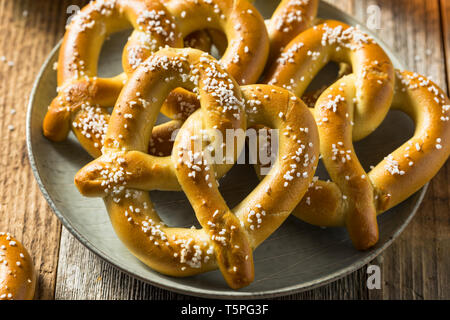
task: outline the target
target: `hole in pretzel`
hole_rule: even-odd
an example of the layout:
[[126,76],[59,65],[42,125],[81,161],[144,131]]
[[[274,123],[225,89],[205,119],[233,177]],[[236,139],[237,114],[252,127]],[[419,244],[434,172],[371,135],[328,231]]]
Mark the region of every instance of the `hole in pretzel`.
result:
[[[193,226],[197,228],[201,228],[195,216],[195,214],[187,198],[183,192],[155,191],[150,191],[150,196],[156,209],[164,223],[171,227],[180,227],[189,228]],[[223,196],[228,206],[232,208],[238,204],[257,186],[259,182],[254,169],[251,165],[235,165],[225,176],[220,179],[220,183],[219,190]]]
[[354,143],[355,151],[362,165],[366,172],[370,171],[371,167],[379,163],[387,156],[407,141],[414,135],[415,127],[413,120],[408,115],[401,111],[391,109],[382,123],[374,132],[364,139]]
[[351,65],[343,63],[339,64],[335,62],[331,61],[320,70],[320,71],[310,84],[301,99],[311,108],[313,108],[317,100],[323,91],[343,76],[352,72]]
[[105,41],[102,47],[99,59],[98,66],[98,76],[100,77],[107,78],[116,76],[123,72],[122,61],[122,50],[117,50],[117,48],[124,48],[128,40],[128,37],[132,34],[132,29],[128,29],[120,32],[115,33],[109,36]]
[[224,32],[220,30],[216,29],[210,29],[206,30],[200,30],[193,32],[187,36],[184,40],[184,46],[199,49],[208,53],[218,60],[222,58],[223,54],[228,46],[228,40]]

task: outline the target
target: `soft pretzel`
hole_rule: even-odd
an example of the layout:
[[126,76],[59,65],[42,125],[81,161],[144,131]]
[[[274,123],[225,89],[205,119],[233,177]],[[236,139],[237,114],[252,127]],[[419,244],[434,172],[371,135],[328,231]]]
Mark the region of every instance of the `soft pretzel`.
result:
[[[426,79],[409,73],[397,74],[396,81],[392,64],[386,54],[370,37],[358,30],[336,21],[327,21],[300,34],[286,48],[276,63],[272,67],[266,79],[267,83],[280,85],[296,93],[301,96],[317,72],[329,61],[346,62],[352,65],[353,73],[338,81],[322,93],[315,106],[315,117],[319,128],[321,143],[321,153],[325,165],[333,182],[315,181],[293,214],[310,223],[322,226],[346,226],[355,247],[362,250],[372,247],[378,240],[377,214],[385,211],[404,200],[427,182],[445,162],[448,157],[448,150],[421,148],[425,143],[436,144],[443,149],[440,143],[448,134],[446,123],[439,120],[445,110],[442,106],[448,104],[443,93]],[[400,108],[412,116],[417,125],[416,135],[403,147],[412,150],[401,155],[400,151],[394,152],[367,175],[357,159],[352,143],[365,137],[378,127],[391,107],[396,108]],[[394,104],[392,104],[395,81],[397,86]],[[421,168],[422,164],[430,162],[429,169]],[[391,172],[392,176],[387,175],[386,170]],[[417,100],[424,105],[419,106]]]
[[309,28],[312,27],[317,14],[318,8],[319,0],[282,0],[270,19],[267,24],[270,42],[270,50],[269,61],[273,61],[274,58],[278,57],[281,52],[288,43],[299,34]]
[[[44,120],[43,129],[45,136],[54,141],[64,140],[71,128],[84,148],[95,157],[100,156],[109,116],[106,108],[113,106],[127,77],[124,73],[114,78],[105,79],[97,77],[97,66],[101,47],[104,40],[111,33],[133,26],[134,30],[124,50],[123,59],[124,71],[129,75],[150,55],[162,47],[183,47],[183,39],[199,29],[212,28],[223,30],[229,39],[229,45],[221,60],[227,71],[240,83],[254,83],[262,73],[268,54],[269,47],[267,31],[262,18],[255,8],[246,0],[173,0],[165,1],[164,5],[158,0],[106,0],[92,2],[80,11],[79,15],[74,19],[66,33],[60,53],[58,65],[58,95],[51,104]],[[196,96],[186,91],[182,91],[183,101],[195,100]],[[168,114],[181,119],[187,118],[183,113],[174,115]],[[175,109],[169,105],[162,110]],[[183,110],[184,103],[176,110]]]
[[[297,36],[285,49],[266,77],[267,83],[280,85],[302,96],[317,72],[330,60],[351,63],[354,73],[339,80],[330,87],[308,96],[315,107],[314,114],[319,128],[321,144],[321,155],[332,181],[321,181],[316,178],[293,214],[304,221],[320,226],[345,226],[356,248],[363,250],[372,247],[378,240],[378,228],[376,216],[398,204],[414,193],[433,177],[449,157],[449,146],[445,142],[449,137],[448,118],[449,102],[444,93],[428,79],[414,73],[397,71],[394,79],[393,66],[385,53],[371,38],[358,30],[336,21],[325,21],[322,25],[316,26]],[[414,137],[387,157],[367,174],[357,159],[352,142],[364,138],[378,126],[390,108],[402,109],[415,120],[417,128]]]
[[425,77],[406,71],[396,71],[396,79],[395,94],[391,108],[403,111],[413,119],[417,127],[413,137],[386,157],[368,173],[361,167],[353,147],[352,124],[355,107],[353,100],[356,95],[355,84],[355,75],[346,76],[324,92],[316,103],[315,115],[318,122],[321,142],[321,152],[324,163],[333,181],[329,182],[315,180],[302,201],[293,214],[303,220],[312,224],[322,226],[346,226],[357,249],[366,249],[375,244],[378,236],[376,216],[390,209],[406,199],[428,182],[446,162],[450,153],[450,125],[449,118],[450,102],[440,88]]
[[36,277],[32,260],[29,254],[22,244],[18,241],[9,233],[0,232],[0,300],[32,300],[34,296],[36,283]]
[[[349,63],[352,67],[352,75],[345,78],[346,87],[354,91],[351,101],[354,107],[351,112],[347,112],[343,121],[351,121],[350,140],[359,140],[370,134],[381,124],[390,108],[394,92],[394,68],[389,58],[380,46],[370,37],[358,29],[333,20],[329,20],[305,31],[292,40],[268,72],[265,81],[288,89],[302,96],[314,77],[330,61]],[[372,199],[372,189],[364,171],[356,160],[353,148],[343,148],[342,134],[344,134],[343,124],[331,117],[322,116],[315,119],[320,128],[324,128],[321,132],[321,150],[324,162],[333,180],[337,182],[338,188],[329,188],[331,192],[330,199],[340,201],[345,207],[345,223],[355,247],[362,250],[370,248],[377,242],[379,236],[375,210]],[[345,100],[344,87],[337,88],[342,91],[342,95],[326,95],[330,97],[324,110],[334,112],[341,101]],[[335,209],[336,202],[316,199],[325,212],[319,214],[315,212],[316,216],[326,215]],[[353,176],[365,178],[356,180],[352,186],[348,182]],[[344,199],[337,199],[336,194],[340,190]],[[332,151],[326,149],[331,139]],[[321,96],[325,96],[331,89],[327,89]],[[314,197],[307,197],[308,205]],[[338,84],[345,83],[339,79]],[[340,169],[345,166],[346,170]],[[320,190],[321,185],[316,187]],[[315,206],[311,205],[314,211]]]
[[[247,285],[253,281],[254,276],[252,250],[277,229],[297,204],[308,187],[318,161],[318,135],[314,119],[306,106],[292,94],[281,88],[263,85],[242,86],[243,100],[241,96],[241,89],[233,79],[227,75],[217,62],[206,54],[192,49],[164,49],[153,55],[137,69],[123,90],[115,107],[110,121],[103,155],[86,166],[76,174],[75,182],[81,193],[88,196],[104,196],[112,224],[118,235],[134,255],[154,269],[162,273],[174,276],[190,276],[219,267],[229,286],[236,289]],[[225,136],[225,129],[246,129],[249,124],[259,124],[280,129],[280,156],[268,175],[245,200],[232,210],[228,208],[217,187],[215,172],[227,165],[211,163],[211,153],[205,152],[206,147],[197,152],[194,147],[196,139],[214,128]],[[177,135],[171,157],[151,157],[146,153],[154,122],[163,102],[170,91],[178,86],[198,92],[200,96],[201,108],[188,118]],[[171,228],[165,225],[157,214],[146,190],[183,190],[191,202],[202,229]],[[210,145],[216,151],[224,149],[217,139],[213,139]],[[243,143],[238,143],[237,150],[242,149]],[[160,79],[167,79],[162,87]]]

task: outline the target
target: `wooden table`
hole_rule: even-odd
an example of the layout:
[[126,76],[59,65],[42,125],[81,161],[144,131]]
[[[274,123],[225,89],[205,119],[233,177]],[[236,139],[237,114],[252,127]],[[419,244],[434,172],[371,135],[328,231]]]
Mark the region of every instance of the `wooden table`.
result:
[[[4,56],[7,61],[0,61],[0,229],[11,232],[31,251],[39,277],[37,299],[190,299],[191,297],[176,294],[148,285],[121,272],[91,253],[63,228],[44,200],[32,174],[27,156],[25,136],[25,119],[28,97],[39,69],[47,55],[64,33],[64,26],[71,13],[71,5],[83,6],[88,0],[0,0],[0,57]],[[450,163],[447,164],[432,181],[419,212],[400,237],[373,264],[380,265],[382,272],[382,290],[368,290],[366,286],[367,267],[324,287],[286,297],[283,299],[450,299],[450,202]],[[375,31],[387,42],[410,69],[431,77],[448,93],[450,77],[450,0],[326,0],[364,22],[369,22],[370,26],[380,28]],[[380,12],[380,24],[375,23]]]

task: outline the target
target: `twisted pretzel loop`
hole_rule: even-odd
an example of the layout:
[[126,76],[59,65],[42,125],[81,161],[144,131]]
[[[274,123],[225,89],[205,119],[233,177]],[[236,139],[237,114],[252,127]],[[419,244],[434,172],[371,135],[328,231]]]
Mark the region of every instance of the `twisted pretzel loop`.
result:
[[[106,195],[105,202],[113,225],[119,237],[138,258],[157,271],[174,276],[187,276],[203,272],[219,267],[227,282],[233,288],[239,288],[249,284],[253,279],[252,250],[277,229],[297,204],[308,187],[318,161],[318,135],[314,120],[307,107],[285,89],[264,85],[256,85],[239,88],[235,83],[210,56],[192,49],[164,49],[155,54],[140,66],[128,82],[120,96],[112,115],[106,140],[104,154],[83,168],[75,177],[75,182],[81,193],[90,196]],[[212,164],[206,152],[195,155],[193,145],[200,124],[202,129],[215,128],[225,134],[225,128],[246,129],[247,123],[264,125],[277,128],[285,134],[280,135],[280,156],[269,174],[252,193],[231,211],[218,191],[214,173],[223,165]],[[163,158],[146,155],[148,142],[156,116],[166,95],[177,85],[191,90],[197,86],[201,97],[201,109],[188,118],[177,136],[171,156]],[[203,230],[172,228],[165,226],[153,208],[148,193],[139,190],[169,189],[175,187],[184,191],[191,203]],[[159,79],[170,79],[163,87]],[[218,150],[224,146],[215,145],[213,149]],[[241,89],[244,96],[245,106],[241,98]],[[259,101],[255,110],[254,101]]]

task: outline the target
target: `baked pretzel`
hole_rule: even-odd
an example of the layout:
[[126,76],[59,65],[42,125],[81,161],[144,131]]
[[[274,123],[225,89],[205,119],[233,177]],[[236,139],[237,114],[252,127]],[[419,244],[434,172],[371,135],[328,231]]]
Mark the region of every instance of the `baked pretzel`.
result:
[[[302,96],[311,82],[321,69],[330,61],[341,63],[349,63],[352,67],[352,74],[346,78],[354,81],[351,87],[355,92],[352,101],[355,110],[346,114],[352,125],[351,136],[354,141],[360,140],[372,133],[381,123],[387,114],[391,105],[394,93],[395,76],[394,68],[391,61],[384,51],[372,38],[355,27],[351,27],[339,21],[329,20],[305,31],[292,40],[271,68],[266,76],[265,81],[270,84],[281,86],[292,91],[298,96]],[[345,224],[355,247],[361,250],[368,249],[377,242],[379,236],[375,210],[369,206],[373,203],[370,197],[372,190],[368,181],[363,179],[357,189],[342,189],[343,194],[346,216]],[[358,177],[365,176],[361,167],[358,172],[352,165],[356,156],[352,148],[341,149],[343,141],[337,140],[341,144],[333,143],[335,155],[323,154],[325,164],[329,166],[329,170],[335,170],[336,174],[331,178],[343,179],[354,176],[350,173],[353,169]],[[328,126],[332,126],[342,130],[342,125],[336,124],[333,120],[324,116],[315,119],[320,128],[325,128],[321,135],[321,145],[326,145],[326,141],[336,139],[336,131],[332,133]],[[327,107],[331,112],[336,111],[336,106],[344,99],[343,94],[333,96],[328,103]],[[326,162],[328,157],[334,161],[338,158],[340,165],[350,167],[343,176],[336,166]],[[328,208],[333,203],[327,202],[324,206]],[[326,95],[327,89],[321,96]],[[309,197],[308,203],[313,199]],[[345,91],[340,86],[339,90]],[[343,184],[338,185],[343,188]]]
[[[44,135],[52,141],[64,141],[71,128],[84,148],[95,157],[100,156],[109,117],[106,108],[113,106],[127,77],[149,56],[162,47],[183,47],[183,40],[198,29],[213,28],[224,30],[229,40],[229,45],[221,60],[228,72],[240,83],[254,83],[262,73],[269,50],[268,38],[263,19],[253,6],[247,0],[173,0],[165,1],[164,5],[158,0],[106,0],[92,2],[81,10],[66,32],[60,53],[58,65],[58,95],[51,104],[44,120],[43,129]],[[113,78],[105,79],[97,77],[97,66],[101,47],[104,40],[109,34],[128,28],[130,24],[135,27],[123,52],[123,65],[125,73]],[[191,109],[183,107],[196,99],[195,95],[186,91],[182,91],[183,100],[177,110],[192,113]],[[178,113],[171,116],[183,119],[187,116]],[[169,104],[163,110],[176,109]]]
[[[448,158],[448,148],[441,145],[449,134],[445,119],[448,105],[447,99],[440,89],[425,78],[408,72],[395,74],[392,64],[382,49],[369,37],[360,31],[336,21],[327,21],[322,24],[309,29],[298,36],[288,45],[265,79],[270,84],[281,85],[301,96],[319,70],[330,60],[352,64],[353,73],[341,79],[323,92],[315,105],[315,117],[319,128],[323,161],[333,182],[315,180],[299,206],[294,211],[294,215],[309,223],[322,226],[346,226],[355,247],[362,250],[372,247],[379,239],[376,216],[406,199],[431,179]],[[376,129],[384,119],[391,106],[404,111],[413,117],[417,125],[416,134],[409,142],[389,156],[367,175],[356,157],[352,142],[364,138]],[[426,162],[429,168],[422,168]],[[394,102],[394,82],[396,86]]]
[[433,177],[448,159],[450,152],[450,124],[449,119],[450,101],[440,88],[425,77],[408,71],[396,71],[395,94],[391,108],[403,111],[413,119],[416,125],[414,136],[386,157],[367,174],[362,167],[355,153],[352,142],[356,138],[351,134],[354,129],[352,124],[356,107],[354,102],[356,77],[352,75],[344,77],[325,91],[316,103],[315,115],[319,128],[323,161],[333,182],[315,180],[299,205],[294,211],[294,215],[311,224],[328,227],[345,226],[357,249],[366,249],[374,245],[378,238],[378,231],[376,216],[399,204],[417,191]]
[[18,241],[9,233],[0,232],[0,300],[32,300],[34,296],[36,283],[36,277],[32,260],[29,254],[22,244]]
[[[171,276],[188,276],[219,268],[230,287],[237,289],[250,284],[254,277],[252,250],[278,228],[298,203],[310,183],[318,161],[318,135],[314,119],[306,106],[292,94],[281,88],[264,85],[253,85],[240,88],[212,57],[193,49],[163,49],[146,60],[136,71],[125,86],[113,111],[109,126],[103,155],[80,170],[75,177],[75,184],[84,196],[103,196],[114,228],[119,237],[136,257],[155,270]],[[225,136],[225,129],[245,130],[248,124],[259,124],[280,129],[280,147],[278,160],[268,175],[245,200],[231,211],[218,191],[215,174],[220,178],[222,167],[228,168],[230,164],[211,163],[211,153],[206,150],[222,150],[223,146],[215,139],[198,153],[194,147],[196,139],[214,128]],[[155,157],[146,153],[155,119],[166,97],[177,86],[200,93],[201,108],[188,118],[177,135],[171,157]],[[191,202],[202,229],[171,228],[164,224],[154,209],[146,190],[183,190]],[[237,152],[244,146],[238,141]],[[161,86],[161,78],[166,80]]]

